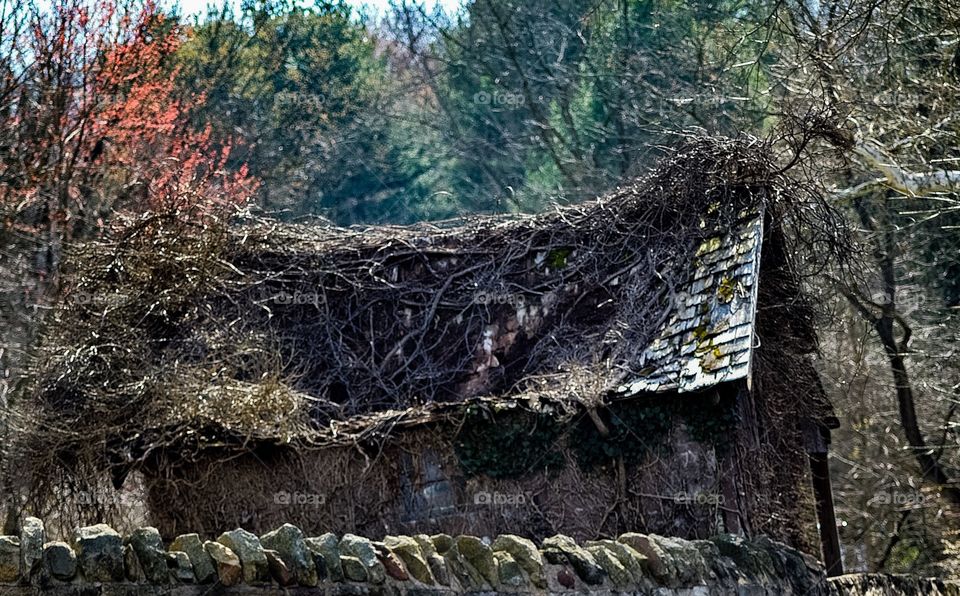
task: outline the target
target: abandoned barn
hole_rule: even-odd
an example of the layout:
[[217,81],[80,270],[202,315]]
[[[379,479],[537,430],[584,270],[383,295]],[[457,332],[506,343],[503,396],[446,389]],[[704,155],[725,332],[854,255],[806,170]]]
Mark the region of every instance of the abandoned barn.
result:
[[519,534],[538,539],[562,532],[581,541],[635,530],[695,539],[722,533],[765,534],[834,561],[837,549],[824,455],[835,420],[816,376],[812,306],[804,298],[790,239],[790,223],[807,198],[769,163],[762,142],[698,139],[670,156],[652,173],[594,201],[532,216],[487,216],[403,227],[339,228],[329,224],[289,224],[253,218],[179,226],[150,220],[107,242],[80,246],[71,255],[73,297],[50,317],[19,415],[21,459],[39,496],[53,478],[63,487],[135,486],[144,493],[148,518],[166,537],[192,531],[213,535],[233,526],[261,532],[289,521],[308,531],[349,532],[374,537],[395,533]]

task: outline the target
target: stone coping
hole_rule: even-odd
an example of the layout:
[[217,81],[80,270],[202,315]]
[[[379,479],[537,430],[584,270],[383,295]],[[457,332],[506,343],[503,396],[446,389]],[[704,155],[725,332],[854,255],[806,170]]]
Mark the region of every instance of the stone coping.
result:
[[[71,542],[47,541],[42,520],[25,517],[18,536],[0,536],[0,596],[48,593],[64,595],[163,594],[197,596],[213,593],[278,595],[282,594],[450,596],[465,593],[490,594],[558,594],[569,593],[614,594],[785,594],[884,593],[883,586],[905,586],[916,577],[894,581],[895,576],[846,576],[827,582],[821,563],[785,545],[762,537],[749,541],[733,535],[721,535],[709,540],[689,540],[636,533],[580,544],[562,534],[544,540],[540,545],[520,536],[502,535],[491,540],[470,536],[387,536],[378,542],[352,534],[308,536],[290,523],[260,536],[239,528],[222,534],[215,540],[204,540],[196,534],[183,534],[165,546],[156,528],[138,528],[124,537],[104,523],[76,529]],[[939,582],[940,593],[960,594],[947,582]]]

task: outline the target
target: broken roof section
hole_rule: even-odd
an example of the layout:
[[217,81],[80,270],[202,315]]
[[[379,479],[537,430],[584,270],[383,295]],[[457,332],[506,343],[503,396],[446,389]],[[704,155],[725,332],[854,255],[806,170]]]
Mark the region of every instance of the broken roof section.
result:
[[709,238],[701,243],[691,264],[689,279],[674,296],[672,312],[642,354],[637,376],[619,387],[618,394],[630,396],[641,393],[670,391],[687,392],[702,390],[723,382],[749,378],[754,335],[763,230],[762,214],[751,214],[740,221],[738,226],[726,233]]
[[470,218],[456,224],[341,229],[331,225],[294,225],[259,219],[213,226],[209,229],[145,226],[118,241],[92,243],[74,248],[72,291],[85,300],[67,299],[48,321],[38,358],[33,364],[24,414],[40,420],[24,426],[43,429],[48,447],[74,450],[98,446],[75,435],[78,424],[96,428],[105,443],[131,440],[155,429],[166,445],[218,428],[231,438],[289,439],[335,430],[363,419],[416,411],[435,412],[482,400],[567,411],[641,393],[691,392],[749,376],[764,209],[775,222],[774,206],[792,199],[790,184],[773,170],[762,142],[702,138],[664,162],[657,170],[596,200],[531,216]]

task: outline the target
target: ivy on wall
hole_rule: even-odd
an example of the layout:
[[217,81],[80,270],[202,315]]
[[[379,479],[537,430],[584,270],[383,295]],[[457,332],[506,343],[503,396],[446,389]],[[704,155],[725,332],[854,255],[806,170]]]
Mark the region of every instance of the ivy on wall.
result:
[[676,424],[682,423],[693,440],[714,447],[720,454],[729,447],[738,422],[732,399],[718,399],[713,393],[670,398],[646,398],[612,403],[598,412],[606,431],[605,437],[589,415],[582,413],[572,419],[562,419],[550,414],[533,412],[520,408],[497,411],[478,405],[469,406],[454,442],[455,452],[464,471],[469,475],[484,475],[494,478],[518,478],[536,471],[557,472],[564,464],[563,450],[570,450],[583,470],[595,470],[621,457],[627,465],[640,463],[650,453],[662,453],[670,449],[668,438]]
[[553,415],[514,410],[497,412],[472,404],[468,409],[454,444],[456,454],[464,471],[470,475],[485,475],[495,478],[516,478],[541,470],[555,471],[563,466],[561,434],[564,428]]
[[733,398],[720,399],[714,394],[704,394],[676,400],[674,408],[677,414],[683,422],[691,438],[699,443],[713,446],[720,455],[732,446],[732,439],[739,420],[737,415]]
[[609,434],[603,436],[597,426],[589,416],[582,416],[578,421],[571,437],[570,446],[574,452],[581,467],[588,470],[601,466],[615,459],[622,458],[628,463],[639,462],[650,452],[661,452],[668,448],[667,438],[673,426],[673,418],[671,408],[665,404],[652,401],[641,403],[635,401],[612,404],[599,413]]

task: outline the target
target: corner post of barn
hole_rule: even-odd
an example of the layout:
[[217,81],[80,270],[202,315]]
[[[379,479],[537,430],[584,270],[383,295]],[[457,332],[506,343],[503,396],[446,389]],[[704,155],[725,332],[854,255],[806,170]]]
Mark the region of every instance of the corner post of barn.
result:
[[809,460],[818,521],[822,555],[828,578],[843,574],[842,558],[829,471],[829,460],[830,428],[807,420],[804,431]]

